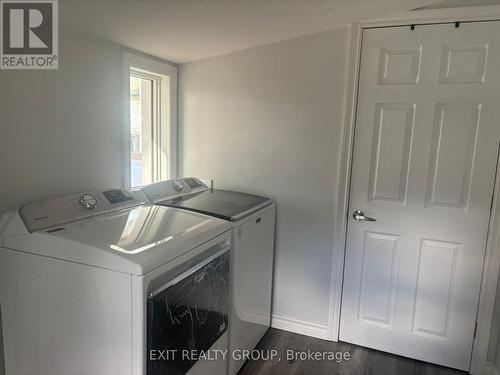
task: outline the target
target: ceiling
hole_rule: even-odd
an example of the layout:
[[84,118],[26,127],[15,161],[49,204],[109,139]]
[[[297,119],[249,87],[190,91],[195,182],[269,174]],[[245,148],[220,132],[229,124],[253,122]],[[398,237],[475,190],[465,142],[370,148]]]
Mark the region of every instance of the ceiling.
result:
[[223,54],[252,47],[328,30],[345,24],[417,8],[426,8],[498,4],[500,0],[64,0],[60,2],[60,20],[62,28],[88,34],[177,63],[182,63]]

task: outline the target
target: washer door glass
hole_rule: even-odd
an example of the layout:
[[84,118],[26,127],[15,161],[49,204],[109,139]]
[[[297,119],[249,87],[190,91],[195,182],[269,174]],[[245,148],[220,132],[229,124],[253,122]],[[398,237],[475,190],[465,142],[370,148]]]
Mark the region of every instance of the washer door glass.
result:
[[148,317],[147,338],[148,344],[147,375],[161,375],[165,374],[174,375],[186,374],[195,363],[201,351],[206,352],[227,331],[228,321],[228,305],[230,266],[230,253],[227,249],[217,253],[201,264],[175,278],[163,288],[148,298]]

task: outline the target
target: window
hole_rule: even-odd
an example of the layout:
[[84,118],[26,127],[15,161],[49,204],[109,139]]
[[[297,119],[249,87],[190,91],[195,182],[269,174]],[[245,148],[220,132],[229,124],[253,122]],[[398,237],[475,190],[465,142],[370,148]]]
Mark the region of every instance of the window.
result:
[[124,186],[134,188],[171,178],[176,177],[176,152],[177,148],[176,125],[176,111],[177,71],[175,67],[137,56],[126,54],[124,60],[124,64],[127,110],[125,131],[124,154],[125,165],[124,178]]

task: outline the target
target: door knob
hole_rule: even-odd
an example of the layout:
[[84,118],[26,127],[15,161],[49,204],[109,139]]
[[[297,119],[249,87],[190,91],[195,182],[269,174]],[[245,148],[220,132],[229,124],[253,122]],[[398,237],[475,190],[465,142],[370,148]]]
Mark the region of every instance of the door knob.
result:
[[363,211],[359,210],[355,210],[352,215],[355,220],[358,221],[376,221],[376,219],[371,217],[365,216]]

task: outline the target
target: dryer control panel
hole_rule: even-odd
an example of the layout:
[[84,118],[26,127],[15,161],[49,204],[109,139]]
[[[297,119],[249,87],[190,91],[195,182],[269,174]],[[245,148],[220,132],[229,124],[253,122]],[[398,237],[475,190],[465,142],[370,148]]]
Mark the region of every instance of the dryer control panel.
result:
[[145,186],[141,190],[143,194],[153,203],[158,203],[199,193],[210,189],[202,181],[197,178],[191,177],[185,177],[163,181]]
[[67,196],[35,202],[24,205],[20,208],[19,213],[29,232],[41,231],[57,227],[75,221],[140,205],[145,203],[137,198],[132,192],[122,188],[116,188],[98,192],[85,192],[73,194]]

